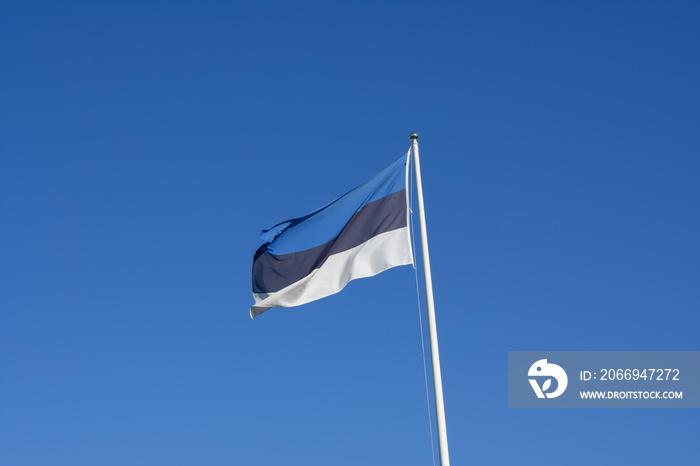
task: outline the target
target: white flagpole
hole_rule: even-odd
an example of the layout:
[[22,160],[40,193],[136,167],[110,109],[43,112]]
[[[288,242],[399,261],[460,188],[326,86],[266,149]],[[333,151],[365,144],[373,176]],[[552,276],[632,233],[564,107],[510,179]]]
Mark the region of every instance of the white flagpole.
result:
[[419,156],[418,141],[418,135],[414,132],[410,136],[414,158],[415,171],[421,239],[428,318],[434,391],[439,448],[440,466],[450,466],[449,458],[444,409],[443,395],[435,315],[427,236]]

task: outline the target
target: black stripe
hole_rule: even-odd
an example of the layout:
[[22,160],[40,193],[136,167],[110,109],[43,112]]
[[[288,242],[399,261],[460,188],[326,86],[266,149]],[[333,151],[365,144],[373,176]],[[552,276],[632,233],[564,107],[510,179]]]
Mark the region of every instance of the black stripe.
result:
[[406,202],[406,190],[401,190],[366,205],[352,217],[340,234],[332,240],[322,245],[303,251],[280,255],[274,255],[267,252],[268,242],[260,247],[254,257],[252,276],[254,293],[266,293],[279,291],[303,278],[323,264],[329,256],[351,249],[382,233],[405,227],[407,223]]

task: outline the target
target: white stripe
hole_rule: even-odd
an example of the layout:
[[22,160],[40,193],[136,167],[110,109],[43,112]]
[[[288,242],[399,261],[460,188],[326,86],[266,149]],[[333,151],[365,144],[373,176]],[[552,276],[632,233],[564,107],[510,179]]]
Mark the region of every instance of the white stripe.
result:
[[373,276],[385,270],[396,266],[414,264],[406,227],[380,234],[353,248],[331,256],[325,262],[321,267],[312,271],[309,275],[277,292],[271,293],[254,293],[255,304],[250,310],[251,317],[255,317],[272,307],[289,307],[301,305],[336,293],[343,289],[351,280]]

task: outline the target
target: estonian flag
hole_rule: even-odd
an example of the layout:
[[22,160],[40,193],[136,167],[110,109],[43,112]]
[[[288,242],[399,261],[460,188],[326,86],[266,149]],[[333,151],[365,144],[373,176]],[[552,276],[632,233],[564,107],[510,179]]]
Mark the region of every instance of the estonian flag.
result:
[[302,217],[288,220],[262,232],[261,236],[265,243],[255,253],[252,274],[252,282],[255,305],[249,310],[252,318],[273,307],[291,307],[307,303],[340,292],[350,280],[373,276],[394,266],[414,264],[408,225],[408,196],[407,189],[409,153],[405,155],[366,183],[354,189],[327,205]]

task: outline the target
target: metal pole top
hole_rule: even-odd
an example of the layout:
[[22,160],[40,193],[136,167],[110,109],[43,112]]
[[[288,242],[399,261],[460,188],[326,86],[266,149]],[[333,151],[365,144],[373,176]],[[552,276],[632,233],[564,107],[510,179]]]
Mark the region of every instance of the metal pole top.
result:
[[415,140],[418,139],[418,134],[416,132],[412,132],[409,137],[411,140]]

